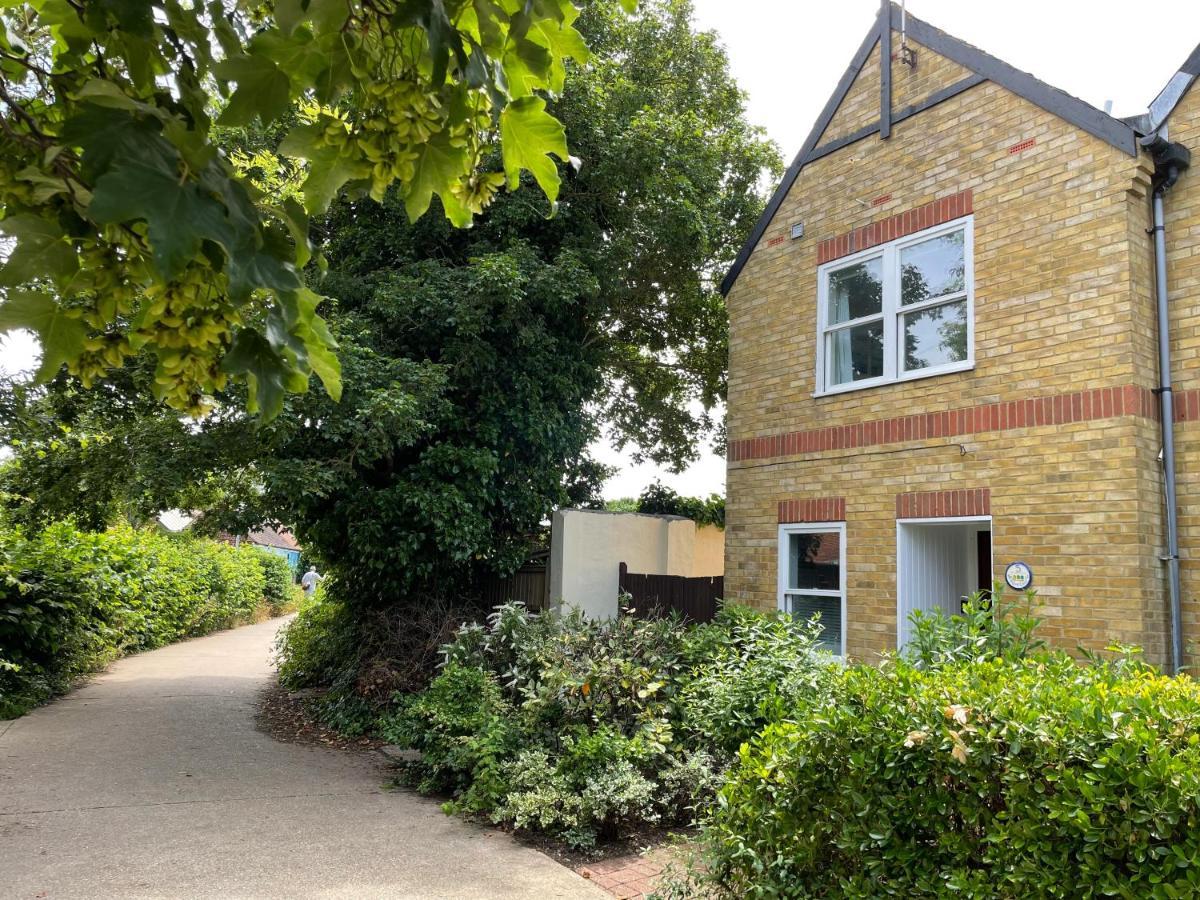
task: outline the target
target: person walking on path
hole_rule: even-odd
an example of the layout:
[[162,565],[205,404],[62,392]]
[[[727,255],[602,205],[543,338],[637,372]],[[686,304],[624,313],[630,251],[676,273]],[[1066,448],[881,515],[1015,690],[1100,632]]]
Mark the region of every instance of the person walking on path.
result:
[[315,566],[310,566],[308,570],[303,576],[301,582],[304,591],[307,596],[312,596],[315,592],[319,583],[323,581],[324,577],[318,573]]

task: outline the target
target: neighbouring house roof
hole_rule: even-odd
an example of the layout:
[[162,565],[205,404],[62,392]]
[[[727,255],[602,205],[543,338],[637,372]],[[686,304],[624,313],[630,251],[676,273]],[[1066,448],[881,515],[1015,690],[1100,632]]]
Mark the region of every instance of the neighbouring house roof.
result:
[[288,529],[282,527],[276,528],[269,526],[264,526],[249,533],[246,539],[250,543],[292,551],[300,551],[300,546]]
[[[290,531],[284,527],[263,526],[249,532],[240,538],[248,543],[260,546],[265,546],[290,551],[300,552],[302,549]],[[238,536],[226,531],[221,531],[216,534],[217,539],[232,544],[239,540]]]
[[[891,56],[892,31],[900,28],[901,9],[893,2],[882,7],[875,22],[822,111],[806,141],[786,172],[721,285],[722,295],[728,293],[803,168],[812,161],[876,133],[889,134],[891,125],[909,118],[986,81],[991,81],[1130,155],[1136,155],[1138,137],[1146,131],[1141,117],[1123,121],[1097,108],[909,14],[905,21],[906,32],[914,42],[968,69],[971,74],[915,104],[901,109],[888,109],[889,103],[881,101],[881,119],[848,135],[820,144],[821,138],[876,45],[882,42],[881,55]],[[1200,72],[1200,45],[1156,101],[1162,111],[1153,127],[1160,125]],[[890,66],[881,66],[881,97],[890,97]]]

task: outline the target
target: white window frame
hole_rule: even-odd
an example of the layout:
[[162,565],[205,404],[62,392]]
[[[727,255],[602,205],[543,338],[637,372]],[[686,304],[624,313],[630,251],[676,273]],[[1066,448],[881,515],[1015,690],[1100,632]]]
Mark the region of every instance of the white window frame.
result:
[[[831,395],[973,369],[975,364],[974,343],[974,311],[973,214],[888,242],[818,266],[818,293],[815,396]],[[904,315],[950,302],[943,296],[904,307],[900,306],[900,251],[912,245],[958,230],[964,230],[964,275],[967,312],[967,357],[961,361],[905,372],[902,365],[899,320]],[[884,334],[884,370],[882,376],[834,385],[827,385],[826,354],[827,335],[830,330],[839,330],[876,319],[882,314]],[[883,284],[882,313],[828,325],[828,291],[829,275],[837,270],[877,257],[882,258]]]
[[[777,608],[782,612],[788,611],[787,594],[802,594],[818,596],[839,597],[841,615],[840,644],[837,658],[844,658],[846,651],[847,611],[846,522],[827,522],[822,523],[780,524],[778,531],[777,554],[778,558],[777,593]],[[791,534],[837,532],[839,536],[839,589],[792,589],[788,587],[788,564],[790,552],[789,541]]]

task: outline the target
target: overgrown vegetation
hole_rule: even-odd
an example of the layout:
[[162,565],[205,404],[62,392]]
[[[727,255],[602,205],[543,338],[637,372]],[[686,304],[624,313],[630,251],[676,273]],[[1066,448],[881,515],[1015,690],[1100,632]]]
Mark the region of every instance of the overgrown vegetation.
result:
[[694,869],[665,887],[663,897],[759,897],[1191,897],[1200,889],[1200,688],[1190,677],[1163,677],[1127,648],[1114,648],[1115,658],[1091,655],[1082,663],[1038,640],[1034,595],[1010,602],[997,590],[991,600],[976,594],[958,615],[914,616],[914,639],[902,657],[886,658],[880,666],[850,665],[815,690],[789,693],[786,711],[742,745],[704,824]]
[[717,493],[711,494],[707,499],[681,496],[672,489],[657,481],[645,488],[638,498],[620,498],[605,502],[605,508],[611,511],[682,516],[693,520],[699,525],[712,525],[723,529],[725,522],[725,498]]
[[998,594],[970,599],[962,615],[916,617],[911,649],[876,666],[838,663],[816,649],[812,626],[730,605],[713,624],[686,628],[675,622],[529,615],[518,606],[501,607],[483,624],[465,625],[445,649],[443,670],[424,693],[396,697],[392,711],[360,719],[360,726],[422,753],[406,774],[422,790],[450,796],[446,809],[553,836],[579,848],[637,829],[700,822],[700,866],[664,889],[664,896],[763,897],[1190,897],[1200,889],[1200,689],[1190,677],[1164,678],[1130,651],[1079,661],[1038,641],[1033,594],[1012,601]]
[[830,896],[865,897],[1191,897],[1200,892],[1200,688],[1189,678],[1167,678],[1131,660],[1082,665],[1062,654],[1038,658],[982,659],[922,670],[898,659],[876,667],[851,666],[816,703],[798,695],[787,720],[772,724],[743,747],[705,835],[710,878],[726,897]]
[[99,533],[82,531],[67,521],[29,535],[17,529],[0,528],[0,718],[12,718],[55,695],[65,692],[76,678],[98,670],[120,656],[285,611],[293,601],[290,570],[282,559],[251,547],[236,548],[206,539],[168,535],[122,527]]
[[[343,692],[333,691],[316,706],[325,722],[358,733],[371,729],[388,741],[421,750],[421,759],[406,770],[407,777],[423,791],[450,796],[447,810],[483,815],[495,822],[552,835],[580,849],[631,830],[689,824],[709,804],[722,772],[742,743],[788,708],[780,699],[789,691],[816,691],[838,666],[815,648],[814,629],[784,617],[768,617],[737,606],[724,609],[714,623],[685,629],[677,620],[644,620],[625,615],[610,621],[587,621],[577,612],[563,616],[530,614],[517,603],[498,608],[483,624],[465,624],[443,650],[443,669],[423,693],[394,695],[390,707],[378,716]],[[306,608],[281,641],[283,678],[292,687],[328,678],[350,649],[352,631],[339,604],[328,601]]]

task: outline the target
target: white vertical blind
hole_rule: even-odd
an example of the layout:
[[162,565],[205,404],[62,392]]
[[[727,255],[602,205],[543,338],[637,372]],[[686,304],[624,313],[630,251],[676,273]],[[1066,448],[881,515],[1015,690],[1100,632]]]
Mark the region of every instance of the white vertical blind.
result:
[[947,614],[959,613],[963,597],[974,592],[973,575],[975,568],[973,557],[976,551],[975,536],[981,523],[971,522],[943,524],[900,523],[898,536],[899,600],[899,631],[901,648],[910,640],[912,627],[909,618],[914,610],[929,612],[940,609]]

